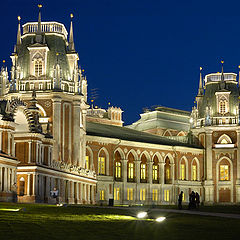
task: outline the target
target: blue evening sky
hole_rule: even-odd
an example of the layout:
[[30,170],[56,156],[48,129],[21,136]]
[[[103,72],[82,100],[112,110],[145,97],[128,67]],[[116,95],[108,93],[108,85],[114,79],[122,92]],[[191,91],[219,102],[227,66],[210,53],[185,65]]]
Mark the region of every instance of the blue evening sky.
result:
[[[65,24],[68,30],[70,22],[69,14],[74,13],[74,29],[75,45],[80,57],[80,64],[85,70],[88,81],[89,95],[91,90],[97,88],[98,96],[95,104],[106,109],[108,101],[115,106],[121,107],[124,112],[123,117],[126,125],[138,120],[143,108],[158,105],[166,106],[190,111],[193,105],[194,99],[197,92],[199,77],[199,67],[203,66],[203,74],[221,71],[220,60],[224,58],[224,72],[237,72],[240,64],[240,1],[210,1],[136,0],[48,0],[42,0],[42,21],[57,21]],[[0,60],[6,59],[8,67],[10,64],[9,56],[12,52],[16,41],[17,19],[18,14],[22,17],[21,22],[36,21],[38,12],[37,5],[39,1],[27,0],[9,0],[1,2],[0,27],[1,31],[0,46]]]

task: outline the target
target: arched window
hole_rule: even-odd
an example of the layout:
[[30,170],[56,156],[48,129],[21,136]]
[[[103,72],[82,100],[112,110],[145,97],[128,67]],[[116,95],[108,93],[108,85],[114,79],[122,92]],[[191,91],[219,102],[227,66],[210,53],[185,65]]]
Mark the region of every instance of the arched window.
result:
[[182,159],[180,166],[180,178],[181,180],[185,180],[186,179],[185,172],[186,170],[185,163]]
[[131,152],[128,156],[128,181],[134,181],[134,173],[135,175],[134,166],[134,157],[132,153]]
[[143,182],[145,182],[147,178],[147,159],[144,153],[141,158],[140,171],[140,180]]
[[19,196],[23,196],[25,193],[25,179],[22,177],[21,176],[19,183]]
[[90,156],[86,155],[85,168],[88,169],[89,169],[89,157]]
[[120,162],[121,158],[120,153],[117,151],[115,154],[114,158],[115,160],[115,178],[119,178],[117,179],[121,178],[121,160]]
[[158,160],[157,156],[154,156],[152,168],[152,178],[153,182],[157,183],[155,182],[157,182],[159,178],[158,175],[159,177],[158,171],[159,173],[158,164]]
[[165,166],[164,173],[165,177],[164,175],[165,179],[165,183],[170,183],[171,181],[171,175],[170,168],[171,170],[170,163],[170,159],[167,157],[165,161]]
[[43,73],[43,65],[42,60],[38,59],[39,60],[35,60],[34,68],[35,72],[35,76],[37,76],[37,77],[42,75]]
[[106,159],[105,152],[102,150],[99,155],[98,160],[98,171],[100,175],[105,175],[106,173],[106,165],[105,167],[106,163]]
[[220,177],[220,181],[226,181],[230,180],[229,175],[229,165],[222,164],[221,166],[220,164],[220,175],[219,173]]
[[116,170],[115,174],[116,178],[121,178],[121,162],[117,161],[119,162],[116,162]]
[[192,181],[196,181],[197,179],[197,166],[195,162],[194,163],[192,166]]
[[141,179],[144,180],[146,179],[146,164],[145,163],[141,163]]

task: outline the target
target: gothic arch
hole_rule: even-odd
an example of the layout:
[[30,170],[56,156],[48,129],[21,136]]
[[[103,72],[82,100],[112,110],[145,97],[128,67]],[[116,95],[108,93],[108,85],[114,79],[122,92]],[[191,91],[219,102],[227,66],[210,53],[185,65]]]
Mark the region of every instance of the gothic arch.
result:
[[172,135],[169,129],[165,130],[165,131],[162,136],[172,136]]
[[142,152],[140,156],[140,160],[143,156],[144,154],[147,160],[148,163],[149,161],[150,163],[151,159],[150,155],[146,150]]
[[134,149],[131,149],[127,154],[126,159],[128,159],[130,153],[132,153],[133,157],[134,155],[134,160],[138,160],[138,155]]
[[181,131],[176,135],[179,136],[186,136],[185,132]]
[[196,158],[198,157],[194,157],[191,162],[191,181],[192,179],[192,167],[195,160],[197,167],[197,179],[199,182],[200,178],[200,164],[198,159]]
[[182,179],[181,170],[181,163],[184,162],[185,164],[185,168],[186,166],[185,171],[185,180],[186,180],[190,179],[188,177],[188,161],[186,157],[184,156],[180,159],[179,164],[179,175],[180,179]]
[[99,158],[99,157],[102,151],[104,152],[106,157],[105,160],[106,166],[105,164],[106,175],[109,175],[109,154],[106,148],[104,147],[103,147],[99,150],[98,155],[98,160]]
[[153,163],[155,157],[159,158],[158,159],[159,164],[161,162],[163,162],[163,159],[160,153],[158,152],[157,152],[153,155],[152,160]]
[[88,151],[90,156],[89,157],[89,164],[90,170],[94,170],[93,157],[93,153],[92,149],[88,146],[86,146],[86,150]]
[[233,181],[233,164],[230,158],[229,158],[225,156],[223,157],[222,157],[217,161],[216,168],[216,178],[218,183],[219,179],[219,168],[221,161],[226,160],[227,160],[228,164],[229,162],[230,168],[230,181]]
[[226,134],[222,134],[219,138],[217,142],[219,144],[232,144],[232,139]]
[[46,112],[43,107],[39,104],[36,103],[36,105],[40,110],[44,118],[45,117],[47,116]]
[[125,159],[125,155],[123,151],[119,146],[116,150],[115,148],[114,155],[114,157],[117,152],[120,154],[121,158],[121,159]]
[[216,166],[216,186],[217,192],[216,190],[217,194],[217,202],[221,201],[219,199],[219,173],[220,169],[219,168],[221,161],[225,160],[229,163],[230,167],[230,178],[228,182],[230,182],[230,184],[225,185],[230,188],[230,201],[233,202],[233,165],[232,161],[227,157],[225,156],[223,157],[222,157],[217,161]]
[[174,164],[174,159],[172,155],[170,154],[172,153],[168,153],[164,158],[164,162],[166,162],[167,156],[169,159],[171,164]]

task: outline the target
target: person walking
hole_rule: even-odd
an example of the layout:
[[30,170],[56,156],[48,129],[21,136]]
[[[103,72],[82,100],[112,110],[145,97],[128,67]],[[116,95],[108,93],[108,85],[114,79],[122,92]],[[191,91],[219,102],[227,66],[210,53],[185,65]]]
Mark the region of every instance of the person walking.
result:
[[182,210],[182,203],[183,195],[183,191],[181,191],[178,197],[178,209],[181,210]]
[[200,199],[200,195],[196,192],[195,196],[196,208],[197,209],[199,209]]

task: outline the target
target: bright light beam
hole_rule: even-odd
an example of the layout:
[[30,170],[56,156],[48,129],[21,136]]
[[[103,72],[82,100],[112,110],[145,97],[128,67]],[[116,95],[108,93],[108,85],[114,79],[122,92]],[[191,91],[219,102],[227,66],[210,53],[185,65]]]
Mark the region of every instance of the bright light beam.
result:
[[165,220],[167,218],[165,217],[158,217],[156,220],[156,222],[161,222]]
[[141,219],[146,217],[147,216],[147,212],[140,212],[136,215],[138,216],[136,217]]
[[2,209],[4,208],[0,209],[0,211],[13,211],[16,212],[21,210],[19,209]]

